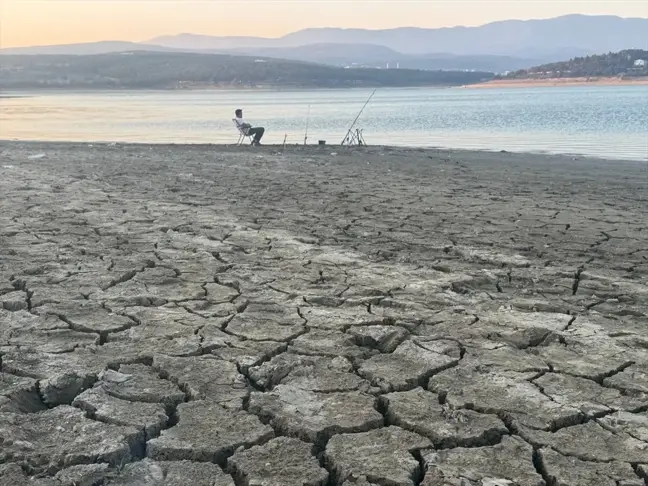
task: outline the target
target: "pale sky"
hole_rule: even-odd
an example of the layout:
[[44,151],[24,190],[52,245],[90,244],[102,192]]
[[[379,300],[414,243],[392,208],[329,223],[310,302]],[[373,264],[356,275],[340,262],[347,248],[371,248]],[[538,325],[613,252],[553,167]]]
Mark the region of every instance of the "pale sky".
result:
[[144,41],[159,35],[189,33],[212,35],[245,35],[269,37],[278,37],[290,32],[309,27],[354,27],[376,29],[405,26],[438,27],[462,25],[473,26],[498,20],[515,19],[548,18],[571,13],[600,14],[648,18],[648,0],[495,0],[418,0],[201,0],[0,0],[0,48],[114,40]]

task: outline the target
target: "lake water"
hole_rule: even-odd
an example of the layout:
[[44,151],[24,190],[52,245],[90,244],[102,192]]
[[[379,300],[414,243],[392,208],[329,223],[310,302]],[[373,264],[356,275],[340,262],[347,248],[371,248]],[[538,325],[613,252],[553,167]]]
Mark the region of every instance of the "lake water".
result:
[[[648,160],[648,86],[594,86],[590,87],[487,89],[454,88],[448,89],[379,89],[358,122],[368,144],[583,154],[604,157]],[[372,90],[262,91],[214,91],[177,91],[2,93],[21,97],[0,99],[0,139],[198,143],[234,143],[238,137],[232,121],[234,108],[243,107],[248,122],[266,127],[265,143],[292,143],[303,143],[307,120],[309,125],[309,144],[321,139],[338,145]]]

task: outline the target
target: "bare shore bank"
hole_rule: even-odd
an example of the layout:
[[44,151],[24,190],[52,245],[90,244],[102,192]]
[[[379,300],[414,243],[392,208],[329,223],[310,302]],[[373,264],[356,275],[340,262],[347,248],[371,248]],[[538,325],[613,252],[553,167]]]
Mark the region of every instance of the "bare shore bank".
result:
[[338,147],[250,147],[2,142],[0,156],[0,484],[68,485],[95,484],[179,484],[230,486],[263,480],[285,485],[399,485],[498,484],[643,485],[648,472],[648,172],[647,163],[541,155],[374,147],[349,150]]
[[597,77],[595,78],[558,78],[536,79],[526,79],[494,80],[479,84],[471,85],[466,87],[483,88],[522,88],[545,87],[598,86],[641,86],[648,85],[648,77],[636,78],[628,78],[622,79],[615,77]]

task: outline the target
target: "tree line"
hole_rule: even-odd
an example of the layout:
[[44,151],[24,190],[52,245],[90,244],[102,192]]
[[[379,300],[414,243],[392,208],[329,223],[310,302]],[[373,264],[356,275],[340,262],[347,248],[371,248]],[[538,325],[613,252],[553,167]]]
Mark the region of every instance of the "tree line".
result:
[[[648,76],[648,50],[631,49],[618,52],[574,58],[568,61],[546,64],[532,68],[513,72],[502,77],[509,79],[521,79],[545,77],[565,78],[574,77],[611,77],[622,76],[633,77]],[[636,65],[636,61],[645,61],[644,66]]]
[[432,71],[397,69],[346,69],[310,63],[277,59],[240,56],[182,53],[130,52],[95,55],[7,55],[0,57],[0,89],[69,88],[122,89],[170,89],[212,87],[290,87],[313,88],[376,87],[445,86],[472,84],[492,79],[495,75],[485,72],[443,71]]

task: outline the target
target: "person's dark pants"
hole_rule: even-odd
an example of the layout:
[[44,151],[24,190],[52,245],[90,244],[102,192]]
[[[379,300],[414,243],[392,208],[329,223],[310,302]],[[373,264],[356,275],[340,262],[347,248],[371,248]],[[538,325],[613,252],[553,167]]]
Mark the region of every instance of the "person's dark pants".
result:
[[248,130],[248,135],[253,136],[254,136],[254,138],[253,142],[255,143],[259,143],[262,138],[264,134],[265,130],[263,127],[253,127]]

